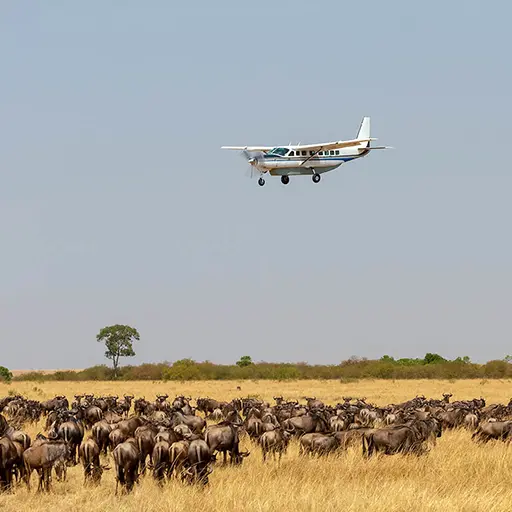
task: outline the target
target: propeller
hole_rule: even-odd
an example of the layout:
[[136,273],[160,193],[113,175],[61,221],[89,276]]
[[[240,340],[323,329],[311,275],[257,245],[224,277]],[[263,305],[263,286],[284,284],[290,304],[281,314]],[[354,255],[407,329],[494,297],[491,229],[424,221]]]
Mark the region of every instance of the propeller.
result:
[[261,176],[265,172],[259,167],[259,163],[263,160],[263,153],[258,153],[252,156],[247,150],[243,150],[242,153],[243,156],[249,164],[249,168],[245,176],[252,178],[255,176]]

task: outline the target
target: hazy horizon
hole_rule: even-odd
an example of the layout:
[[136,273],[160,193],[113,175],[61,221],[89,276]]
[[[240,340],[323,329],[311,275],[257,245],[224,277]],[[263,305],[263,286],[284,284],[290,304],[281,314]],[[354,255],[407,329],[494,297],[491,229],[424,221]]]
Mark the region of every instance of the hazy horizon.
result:
[[[228,364],[248,353],[255,360],[336,363],[349,357],[422,357],[432,351],[449,358],[467,355],[476,363],[501,358],[511,352],[512,243],[510,234],[512,176],[506,147],[512,108],[512,71],[508,63],[508,19],[512,6],[503,2],[498,13],[475,0],[460,5],[435,2],[422,6],[403,1],[345,6],[331,0],[318,3],[261,1],[257,6],[238,2],[179,4],[157,0],[147,5],[129,0],[120,5],[94,1],[85,3],[5,3],[0,20],[4,80],[0,81],[1,145],[0,227],[2,265],[0,289],[1,365],[17,369],[82,368],[107,362],[95,336],[103,326],[119,323],[135,326],[142,337],[127,364],[190,358]],[[308,177],[293,177],[287,187],[271,177],[263,189],[245,176],[247,165],[238,153],[220,150],[221,145],[308,143],[354,137],[363,116],[371,116],[373,136],[396,149],[376,152],[325,175],[318,185]]]

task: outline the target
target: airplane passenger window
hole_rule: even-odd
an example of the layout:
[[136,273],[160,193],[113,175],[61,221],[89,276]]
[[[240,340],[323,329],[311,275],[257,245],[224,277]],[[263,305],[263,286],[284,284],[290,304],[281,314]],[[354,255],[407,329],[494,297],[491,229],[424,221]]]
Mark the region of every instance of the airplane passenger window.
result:
[[302,151],[302,156],[306,156],[307,154],[307,152],[306,151]]
[[330,153],[330,155],[334,155],[334,150],[331,150]]
[[339,155],[339,150],[336,150],[335,153],[337,155]]
[[291,151],[289,155],[290,156],[294,156],[294,151]]

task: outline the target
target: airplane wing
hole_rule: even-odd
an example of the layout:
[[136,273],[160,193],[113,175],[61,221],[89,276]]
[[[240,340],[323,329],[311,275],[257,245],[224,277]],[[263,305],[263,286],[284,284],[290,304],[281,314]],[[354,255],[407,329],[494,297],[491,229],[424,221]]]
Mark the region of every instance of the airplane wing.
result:
[[[362,139],[357,139],[341,141],[314,144],[304,145],[289,145],[281,146],[294,150],[314,151],[314,152],[327,150],[338,149],[357,146],[363,143],[378,140],[375,138],[366,138]],[[280,146],[222,146],[221,149],[255,152],[257,151],[266,152]],[[387,147],[370,147],[365,149],[387,149]]]
[[335,149],[339,149],[349,147],[357,146],[363,143],[375,140],[378,140],[374,138],[366,138],[364,139],[357,139],[342,141],[322,143],[305,145],[295,146],[289,146],[290,148],[295,149],[314,151],[319,151]]
[[251,152],[255,152],[259,151],[266,152],[271,150],[274,149],[274,146],[270,147],[258,146],[222,146],[221,149],[236,150],[243,151],[243,150]]

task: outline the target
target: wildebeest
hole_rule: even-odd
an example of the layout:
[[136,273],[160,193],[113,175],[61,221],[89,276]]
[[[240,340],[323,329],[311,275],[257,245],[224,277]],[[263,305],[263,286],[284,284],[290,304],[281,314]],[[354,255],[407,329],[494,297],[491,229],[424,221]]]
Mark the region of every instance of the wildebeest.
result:
[[364,456],[371,457],[375,451],[384,453],[389,455],[399,453],[410,453],[419,454],[424,453],[426,449],[425,444],[431,436],[440,436],[441,432],[440,423],[435,420],[428,423],[423,419],[417,423],[413,422],[407,425],[399,425],[378,429],[372,429],[365,432],[362,439]]
[[162,483],[167,475],[169,475],[170,465],[170,446],[168,442],[163,440],[155,443],[152,454],[153,476],[157,482]]
[[69,444],[70,451],[69,460],[72,465],[77,465],[77,454],[78,448],[84,437],[84,428],[82,424],[79,420],[74,420],[72,421],[67,421],[63,423],[56,428],[56,424],[50,431],[50,437],[54,439],[61,439]]
[[51,475],[52,468],[58,463],[63,470],[65,468],[65,464],[70,455],[70,450],[68,444],[64,441],[59,440],[57,441],[44,441],[42,444],[28,448],[23,454],[24,468],[24,477],[28,488],[30,488],[30,480],[31,474],[34,469],[39,473],[39,484],[38,489],[50,491]]
[[250,452],[239,452],[239,440],[238,429],[239,427],[228,422],[222,422],[207,428],[205,435],[205,440],[212,453],[218,451],[223,453],[223,460],[225,464],[227,455],[229,451],[231,463],[236,464],[242,464],[243,458],[248,456]]
[[188,465],[185,475],[191,483],[200,483],[206,486],[209,482],[208,475],[212,472],[209,463],[215,460],[209,447],[205,441],[201,440],[194,440],[189,444],[188,451]]
[[286,453],[291,435],[290,433],[281,428],[270,431],[264,432],[259,439],[259,442],[262,450],[263,462],[266,461],[267,454],[272,453],[274,461],[276,457],[276,454],[279,454],[279,463],[284,452]]
[[183,440],[175,442],[170,446],[169,455],[169,477],[174,474],[178,477],[183,471],[185,467],[188,460],[188,450],[190,442]]
[[109,443],[109,436],[113,429],[111,424],[104,420],[102,420],[95,423],[92,427],[92,435],[97,443],[101,453],[102,451],[106,456]]
[[125,488],[128,493],[133,489],[134,484],[138,481],[139,475],[138,471],[140,454],[138,448],[137,440],[134,438],[130,438],[125,441],[117,445],[113,452],[113,456],[116,474],[116,493],[117,495],[119,485]]
[[512,424],[512,420],[508,420],[506,421],[499,421],[489,422],[489,421],[482,423],[472,435],[472,439],[476,441],[485,443],[492,439],[497,439],[505,441],[511,441]]
[[13,470],[15,464],[18,457],[18,452],[13,442],[7,437],[5,436],[0,438],[0,491],[10,490],[12,486]]
[[99,485],[103,471],[111,468],[106,465],[102,465],[100,462],[100,449],[95,439],[91,435],[86,440],[81,443],[79,450],[79,457],[82,462],[84,470],[84,483],[91,482]]

